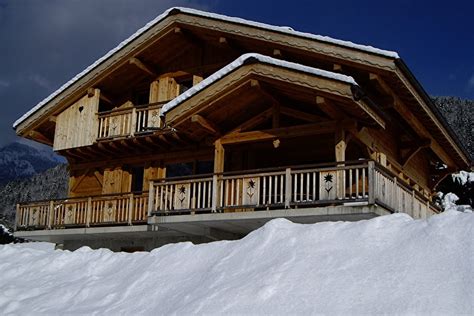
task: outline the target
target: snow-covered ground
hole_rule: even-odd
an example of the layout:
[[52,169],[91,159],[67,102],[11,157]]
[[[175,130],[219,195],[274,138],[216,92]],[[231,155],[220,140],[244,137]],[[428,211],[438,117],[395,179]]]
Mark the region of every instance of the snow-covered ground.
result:
[[199,245],[188,243],[171,244],[147,253],[114,253],[106,249],[94,250],[85,247],[73,252],[56,250],[49,244],[36,243],[0,246],[0,310],[2,314],[96,314],[100,315],[169,314],[187,315],[192,314],[384,314],[440,314],[445,315],[474,314],[474,214],[448,211],[425,220],[415,220],[401,213],[358,222],[328,222],[309,225],[295,224],[283,219],[274,220],[239,241],[222,241]]

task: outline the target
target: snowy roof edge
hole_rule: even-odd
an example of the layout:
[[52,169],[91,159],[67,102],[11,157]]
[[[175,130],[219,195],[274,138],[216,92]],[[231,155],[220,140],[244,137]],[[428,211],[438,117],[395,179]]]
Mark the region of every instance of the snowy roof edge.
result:
[[236,17],[231,17],[224,15],[202,11],[200,10],[182,7],[172,7],[156,17],[119,44],[63,85],[44,99],[14,122],[13,127],[14,129],[34,113],[50,101],[107,59],[155,25],[170,15],[181,12],[199,16],[241,24],[253,26],[258,28],[270,30],[288,34],[317,40],[364,51],[392,58],[398,59],[399,55],[393,51],[384,50],[369,46],[357,44],[351,42],[305,32],[295,31],[288,27],[276,26],[264,23],[252,21]]
[[167,103],[160,109],[160,116],[164,115],[169,111],[207,87],[241,66],[253,60],[263,63],[282,67],[314,75],[320,76],[354,85],[359,85],[352,77],[345,75],[324,70],[278,59],[257,53],[247,53],[242,55],[232,62],[225,66],[202,81]]

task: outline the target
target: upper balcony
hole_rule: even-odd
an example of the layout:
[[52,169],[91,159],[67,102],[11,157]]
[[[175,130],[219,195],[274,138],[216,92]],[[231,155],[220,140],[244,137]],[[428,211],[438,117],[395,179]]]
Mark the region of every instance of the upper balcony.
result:
[[107,140],[119,138],[133,137],[150,133],[154,130],[162,128],[163,124],[159,114],[161,108],[164,102],[157,102],[149,104],[106,111],[97,113],[98,119],[97,141]]

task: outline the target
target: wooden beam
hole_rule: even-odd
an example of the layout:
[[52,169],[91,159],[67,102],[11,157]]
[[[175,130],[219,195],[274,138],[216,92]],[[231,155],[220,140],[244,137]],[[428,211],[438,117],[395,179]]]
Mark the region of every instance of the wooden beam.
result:
[[274,102],[272,106],[272,128],[276,128],[280,127],[280,104],[276,102]]
[[409,141],[401,142],[400,147],[402,149],[410,149],[419,147],[423,148],[430,147],[432,142],[431,139],[427,138],[423,138],[423,139],[413,141]]
[[97,89],[92,87],[87,89],[87,94],[89,98],[94,97],[95,95],[95,91],[98,90],[100,91],[99,94],[99,98],[104,101],[112,105],[114,105],[114,102],[108,97],[107,96],[104,92],[99,89]]
[[[343,124],[337,124],[335,131],[335,158],[336,162],[343,162],[347,159],[345,159],[346,144],[345,140],[346,140],[345,133],[344,129],[339,125]],[[345,175],[344,171],[340,170],[335,174],[337,175],[336,188],[336,198],[344,198],[345,194],[344,179]]]
[[56,123],[57,117],[58,116],[51,116],[50,118],[49,116],[49,121],[52,122]]
[[242,132],[252,128],[264,122],[271,117],[273,110],[274,109],[270,108],[266,110],[248,120],[241,124],[237,127],[233,129],[230,133]]
[[53,141],[40,132],[34,130],[29,132],[29,136],[37,141],[50,146],[53,146]]
[[102,142],[98,142],[97,145],[99,149],[109,154],[116,154],[116,152],[112,151],[111,151],[107,148],[106,147]]
[[341,120],[345,118],[345,116],[343,112],[331,101],[326,98],[317,95],[316,99],[316,103],[321,110],[328,115],[331,119],[336,120]]
[[136,67],[140,69],[149,75],[153,77],[157,77],[157,72],[149,65],[147,65],[136,57],[132,57],[131,59],[130,57],[129,63],[136,66]]
[[102,187],[103,185],[103,177],[101,173],[99,171],[95,170],[94,173],[94,175],[97,180]]
[[312,114],[294,109],[289,107],[281,106],[280,109],[281,114],[298,119],[305,121],[312,122],[317,122],[325,120],[322,117]]
[[88,169],[78,178],[80,179],[77,179],[72,187],[71,187],[70,191],[73,192],[75,191],[80,184],[88,174],[90,171],[90,169]]
[[384,119],[370,107],[367,103],[362,100],[358,100],[360,101],[354,101],[372,120],[376,122],[377,125],[382,128],[385,129],[386,125],[386,123]]
[[265,130],[236,133],[227,134],[220,139],[222,144],[229,144],[251,142],[269,140],[273,140],[277,138],[287,138],[321,134],[330,133],[334,133],[337,125],[347,129],[354,129],[356,126],[356,122],[352,120],[346,120],[341,122],[332,121],[310,124],[289,127],[285,127]]
[[412,158],[422,149],[423,149],[422,147],[419,147],[411,149],[408,153],[403,156],[402,157],[402,166],[405,167]]
[[208,120],[202,116],[198,114],[194,114],[196,115],[192,115],[191,120],[192,122],[197,123],[202,127],[208,131],[214,134],[220,134],[218,127],[213,123]]
[[394,108],[415,130],[422,138],[428,138],[432,140],[431,148],[435,153],[446,165],[451,166],[455,165],[454,161],[441,145],[434,139],[423,124],[419,120],[409,109],[393,90],[391,88],[379,75],[371,73],[369,76],[369,79],[377,83],[376,86],[384,92],[390,95],[394,98]]
[[335,133],[335,157],[337,162],[344,161],[345,161],[346,140],[345,134],[346,134],[343,128],[338,126],[336,126]]
[[255,79],[251,79],[250,82],[250,86],[253,87],[260,87],[259,81]]
[[214,142],[215,149],[214,152],[214,173],[219,173],[224,172],[224,164],[225,150],[222,143],[220,139],[219,139]]
[[342,66],[339,64],[333,64],[333,71],[338,72],[342,72]]
[[223,36],[219,37],[219,44],[223,44],[227,45],[229,44],[226,37],[221,37]]

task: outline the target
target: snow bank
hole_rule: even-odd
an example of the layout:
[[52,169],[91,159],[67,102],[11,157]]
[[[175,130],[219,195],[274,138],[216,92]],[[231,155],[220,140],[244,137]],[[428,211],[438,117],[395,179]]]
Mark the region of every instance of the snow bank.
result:
[[18,245],[0,246],[0,309],[3,314],[107,314],[175,314],[179,315],[200,314],[396,314],[474,314],[474,215],[449,211],[426,220],[415,220],[401,213],[358,222],[330,222],[308,225],[295,224],[283,219],[273,221],[239,241],[224,241],[198,245],[183,243],[168,245],[147,253],[114,253],[108,250],[92,250],[85,247],[73,252],[48,249],[33,249]]
[[460,183],[462,185],[466,185],[464,184],[474,182],[474,172],[461,171],[458,173],[452,174],[453,181],[456,182],[456,181]]

